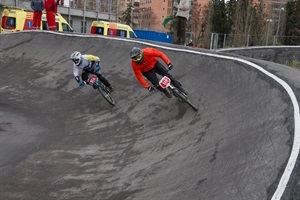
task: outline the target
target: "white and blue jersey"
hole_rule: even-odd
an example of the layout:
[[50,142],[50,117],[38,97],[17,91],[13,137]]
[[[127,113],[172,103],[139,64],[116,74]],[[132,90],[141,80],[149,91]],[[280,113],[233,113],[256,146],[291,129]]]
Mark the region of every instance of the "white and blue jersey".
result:
[[87,55],[82,55],[81,58],[82,58],[79,65],[77,66],[74,62],[73,65],[73,73],[75,78],[78,77],[79,77],[79,73],[83,70],[92,72],[95,68],[97,66],[100,64],[100,58],[96,56],[85,54]]

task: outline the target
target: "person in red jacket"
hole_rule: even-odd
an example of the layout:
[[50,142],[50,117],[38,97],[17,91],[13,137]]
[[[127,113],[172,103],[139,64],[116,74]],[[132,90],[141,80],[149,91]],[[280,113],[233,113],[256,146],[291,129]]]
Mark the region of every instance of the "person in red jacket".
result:
[[157,75],[158,74],[169,77],[171,79],[171,83],[180,90],[187,95],[187,93],[182,87],[182,85],[169,74],[167,69],[156,59],[158,58],[162,59],[167,66],[170,71],[173,67],[168,57],[162,52],[154,48],[149,47],[142,49],[135,47],[134,46],[130,53],[131,59],[131,63],[133,71],[136,77],[140,84],[150,92],[156,90],[142,77],[145,77],[159,90],[164,93],[168,98],[172,97],[169,90],[163,88],[159,85],[159,81]]
[[56,0],[44,0],[44,7],[46,11],[46,17],[48,26],[48,30],[50,30],[55,31],[56,29],[55,14],[56,16],[57,11],[57,7]]

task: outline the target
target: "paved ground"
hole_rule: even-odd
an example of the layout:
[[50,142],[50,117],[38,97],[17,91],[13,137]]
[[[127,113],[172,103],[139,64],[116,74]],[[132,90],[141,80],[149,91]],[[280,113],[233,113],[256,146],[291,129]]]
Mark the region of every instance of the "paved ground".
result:
[[[194,53],[192,48],[178,49],[178,46],[167,45],[163,51],[168,55],[175,65],[172,73],[189,90],[192,101],[199,107],[199,112],[194,111],[185,105],[173,99],[167,99],[160,92],[149,93],[138,84],[133,75],[129,63],[129,51],[134,46],[145,47],[135,41],[119,41],[111,38],[66,36],[57,34],[36,32],[25,32],[13,34],[0,35],[0,154],[0,199],[11,200],[84,200],[154,200],[254,200],[271,199],[277,188],[290,157],[296,131],[295,117],[294,103],[285,88],[272,78],[251,66],[236,60],[217,57],[223,54],[200,50]],[[118,103],[113,108],[89,86],[78,88],[72,74],[72,65],[68,56],[75,50],[100,55],[103,74],[113,83],[115,90],[113,94]],[[288,83],[300,103],[300,70],[273,63],[250,60]],[[299,199],[299,157],[290,180],[281,199]]]

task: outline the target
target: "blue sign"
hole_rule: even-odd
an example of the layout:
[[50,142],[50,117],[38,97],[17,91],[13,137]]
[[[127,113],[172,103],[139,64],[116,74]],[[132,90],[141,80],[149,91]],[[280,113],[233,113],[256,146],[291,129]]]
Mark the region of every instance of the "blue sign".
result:
[[15,24],[15,20],[11,18],[9,21],[9,25],[12,26],[16,25]]
[[27,27],[32,28],[33,24],[31,21],[28,21],[27,23]]

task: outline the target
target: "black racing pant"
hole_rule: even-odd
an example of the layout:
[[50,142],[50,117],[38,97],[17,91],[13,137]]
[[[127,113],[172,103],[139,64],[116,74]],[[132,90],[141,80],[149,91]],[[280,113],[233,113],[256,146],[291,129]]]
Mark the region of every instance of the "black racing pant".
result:
[[105,86],[110,87],[111,85],[107,79],[101,74],[96,72],[91,71],[83,70],[83,73],[81,75],[82,80],[86,82],[87,82],[90,72],[91,74],[95,74],[98,78]]
[[186,25],[187,19],[185,17],[177,16],[177,39],[176,43],[179,44],[185,44],[186,34]]
[[171,80],[172,85],[176,86],[174,87],[179,87],[182,85],[177,81],[169,74],[167,69],[157,60],[154,66],[154,68],[146,72],[143,72],[144,77],[146,77],[158,90],[163,91],[164,91],[159,84],[159,80],[157,76],[157,74],[161,75],[162,76],[166,76],[170,78]]

